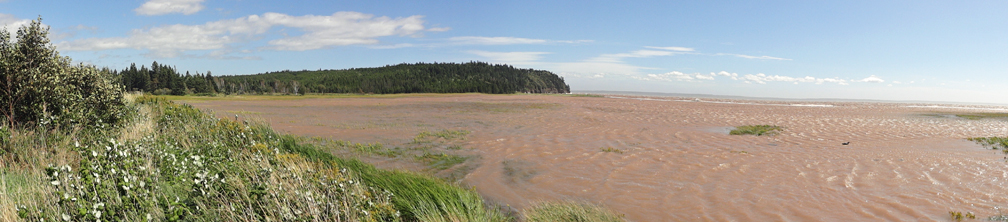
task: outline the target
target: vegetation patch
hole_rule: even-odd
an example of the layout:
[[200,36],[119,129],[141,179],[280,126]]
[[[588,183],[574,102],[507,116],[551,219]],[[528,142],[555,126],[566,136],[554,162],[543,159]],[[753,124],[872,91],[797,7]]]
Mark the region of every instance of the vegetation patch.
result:
[[782,127],[773,125],[745,125],[743,126],[739,126],[729,132],[730,135],[754,135],[758,136],[767,135],[775,135],[782,131]]
[[601,98],[605,98],[605,96],[604,95],[592,94],[564,94],[564,96],[575,97],[584,97]]
[[970,113],[968,114],[956,114],[957,117],[973,120],[987,119],[989,118],[1004,119],[1008,119],[1008,113]]
[[975,137],[971,138],[967,138],[967,140],[975,142],[987,148],[995,150],[1003,150],[1001,151],[1008,155],[1008,137]]
[[599,206],[587,203],[569,202],[544,202],[524,211],[523,213],[527,222],[620,222],[624,221],[623,216]]
[[602,147],[599,149],[603,152],[616,153],[621,154],[625,152],[621,150],[616,148],[610,147]]
[[422,143],[430,143],[434,140],[439,138],[445,140],[464,140],[470,131],[466,130],[449,130],[445,129],[440,131],[433,132],[427,131],[422,131],[416,135],[413,139],[413,143],[419,144]]
[[463,162],[468,158],[455,155],[447,154],[444,153],[438,154],[425,153],[425,154],[416,157],[419,161],[426,163],[430,168],[438,170],[444,170],[452,167]]
[[976,217],[972,212],[968,212],[964,214],[962,212],[958,211],[950,211],[948,212],[952,220],[958,221],[962,221],[964,219],[976,219]]
[[994,119],[999,119],[1004,120],[1008,119],[1008,113],[927,113],[919,115],[923,116],[941,118],[959,118],[971,120]]
[[505,178],[510,182],[527,181],[539,173],[534,170],[533,163],[523,160],[519,160],[509,159],[502,162],[504,173]]

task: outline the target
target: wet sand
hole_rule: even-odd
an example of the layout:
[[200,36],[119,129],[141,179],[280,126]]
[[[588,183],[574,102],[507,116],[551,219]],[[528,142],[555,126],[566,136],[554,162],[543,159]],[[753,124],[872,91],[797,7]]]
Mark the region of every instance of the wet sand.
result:
[[[187,101],[195,107],[214,110],[221,118],[232,118],[235,114],[267,120],[276,130],[307,136],[317,136],[360,142],[381,142],[390,146],[408,143],[418,132],[446,129],[471,131],[459,155],[475,156],[469,160],[475,168],[462,179],[490,200],[506,204],[520,210],[537,201],[571,199],[598,203],[624,214],[632,221],[750,221],[949,220],[948,211],[974,212],[983,218],[999,213],[994,209],[1008,207],[1008,165],[999,152],[986,149],[962,138],[985,136],[1008,136],[1008,121],[992,119],[972,120],[931,114],[953,112],[982,112],[986,109],[965,109],[939,105],[910,104],[719,100],[657,97],[616,97],[604,98],[545,95],[495,95],[463,94],[455,95],[420,95],[399,97],[325,98],[286,100]],[[735,125],[775,124],[786,129],[776,136],[737,136],[726,133]],[[601,151],[609,146],[623,153]],[[385,163],[387,167],[408,167],[403,165]]]

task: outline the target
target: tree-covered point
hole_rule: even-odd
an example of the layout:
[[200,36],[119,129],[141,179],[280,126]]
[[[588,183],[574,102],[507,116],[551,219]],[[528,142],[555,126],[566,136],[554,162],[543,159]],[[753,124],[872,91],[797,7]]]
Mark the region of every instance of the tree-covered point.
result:
[[544,70],[522,69],[507,65],[491,64],[483,62],[469,62],[467,63],[430,63],[402,64],[371,68],[358,68],[338,70],[296,71],[289,70],[249,75],[222,76],[215,79],[215,86],[218,92],[230,94],[292,94],[315,93],[372,93],[377,94],[400,93],[466,93],[470,92],[489,93],[569,93],[569,87],[562,78],[555,74]]

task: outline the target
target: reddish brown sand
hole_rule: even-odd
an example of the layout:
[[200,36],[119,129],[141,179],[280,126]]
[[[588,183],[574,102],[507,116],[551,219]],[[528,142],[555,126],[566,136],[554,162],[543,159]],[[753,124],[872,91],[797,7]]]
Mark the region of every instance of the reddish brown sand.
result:
[[[999,152],[986,149],[962,138],[984,136],[1008,136],[1008,122],[1001,120],[974,120],[921,114],[947,112],[980,112],[985,110],[902,104],[703,100],[666,98],[600,98],[538,95],[461,95],[423,95],[388,98],[373,97],[251,101],[240,100],[188,102],[197,107],[215,110],[220,117],[253,116],[266,120],[277,130],[299,135],[328,137],[359,142],[381,142],[390,146],[408,143],[419,131],[448,129],[472,131],[463,145],[478,166],[462,180],[489,199],[521,209],[541,200],[573,199],[598,203],[619,212],[634,221],[760,221],[949,220],[948,211],[974,212],[984,218],[998,213],[996,207],[1008,207],[1008,165]],[[784,132],[775,136],[745,136],[727,135],[733,125],[768,124],[784,126]],[[602,152],[602,147],[618,148],[624,153]]]

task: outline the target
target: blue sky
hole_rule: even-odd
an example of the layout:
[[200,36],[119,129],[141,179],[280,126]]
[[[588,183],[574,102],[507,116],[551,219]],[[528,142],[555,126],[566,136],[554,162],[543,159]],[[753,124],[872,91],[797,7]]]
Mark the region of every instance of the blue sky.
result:
[[476,60],[552,71],[564,77],[573,90],[611,90],[795,98],[827,98],[942,101],[1008,104],[1008,9],[1007,1],[760,1],[748,2],[726,1],[548,1],[242,1],[228,0],[48,1],[0,0],[0,23],[13,28],[39,16],[51,27],[51,38],[60,52],[78,61],[120,69],[132,63],[148,65],[154,60],[186,70],[217,75],[246,74],[280,70],[336,69],[420,62],[464,62]]

